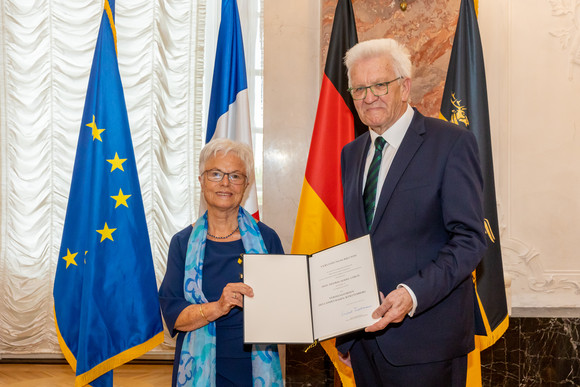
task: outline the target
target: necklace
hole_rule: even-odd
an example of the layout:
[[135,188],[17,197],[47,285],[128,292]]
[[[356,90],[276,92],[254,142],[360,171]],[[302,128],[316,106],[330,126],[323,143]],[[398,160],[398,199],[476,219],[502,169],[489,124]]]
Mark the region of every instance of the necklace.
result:
[[239,224],[231,233],[227,235],[222,237],[213,235],[209,233],[209,231],[208,230],[207,235],[213,238],[218,239],[226,239],[233,235],[239,228]]

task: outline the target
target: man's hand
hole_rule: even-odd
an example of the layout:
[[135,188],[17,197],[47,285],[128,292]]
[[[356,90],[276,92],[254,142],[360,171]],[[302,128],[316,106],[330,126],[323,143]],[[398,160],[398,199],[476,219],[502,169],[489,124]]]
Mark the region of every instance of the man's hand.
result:
[[398,323],[404,320],[405,316],[413,309],[413,301],[411,296],[407,290],[403,287],[401,287],[391,292],[385,297],[382,292],[380,293],[381,299],[381,304],[373,313],[372,318],[380,318],[380,320],[365,329],[366,332],[376,332],[384,329],[392,322]]
[[343,354],[339,351],[337,351],[338,356],[339,360],[349,367],[352,368],[352,365],[350,356],[350,352],[348,352],[345,354]]

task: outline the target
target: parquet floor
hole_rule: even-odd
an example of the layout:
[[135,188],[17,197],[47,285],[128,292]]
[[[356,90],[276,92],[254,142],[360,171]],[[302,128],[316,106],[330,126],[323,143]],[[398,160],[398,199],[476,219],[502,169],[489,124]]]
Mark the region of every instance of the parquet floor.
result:
[[[74,386],[74,373],[68,364],[0,364],[0,386],[5,387],[70,387]],[[114,387],[167,387],[171,386],[172,364],[126,364],[114,370]]]

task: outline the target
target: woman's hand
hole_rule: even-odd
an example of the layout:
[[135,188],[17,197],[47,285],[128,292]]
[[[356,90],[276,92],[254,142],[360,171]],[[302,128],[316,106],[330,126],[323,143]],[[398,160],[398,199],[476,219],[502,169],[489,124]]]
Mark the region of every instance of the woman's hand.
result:
[[248,285],[241,283],[228,283],[224,288],[221,296],[218,301],[201,304],[194,304],[190,305],[181,312],[175,323],[175,329],[186,332],[195,330],[206,325],[210,322],[214,321],[220,317],[229,313],[231,309],[237,306],[243,307],[243,296],[253,297],[253,289]]
[[243,305],[243,296],[253,297],[253,289],[249,286],[240,282],[235,283],[229,283],[223,288],[222,294],[220,298],[217,302],[217,307],[222,315],[225,315],[229,313],[231,309],[237,306],[241,308]]

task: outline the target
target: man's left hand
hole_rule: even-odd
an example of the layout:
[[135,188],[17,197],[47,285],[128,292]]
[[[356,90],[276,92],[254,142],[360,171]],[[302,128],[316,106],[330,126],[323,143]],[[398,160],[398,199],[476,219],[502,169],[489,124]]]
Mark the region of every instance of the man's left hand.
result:
[[381,299],[381,305],[373,312],[372,317],[381,319],[364,330],[367,332],[375,332],[385,329],[390,322],[401,323],[405,317],[413,308],[413,301],[411,295],[403,286],[391,292],[385,297],[382,292],[380,293]]

